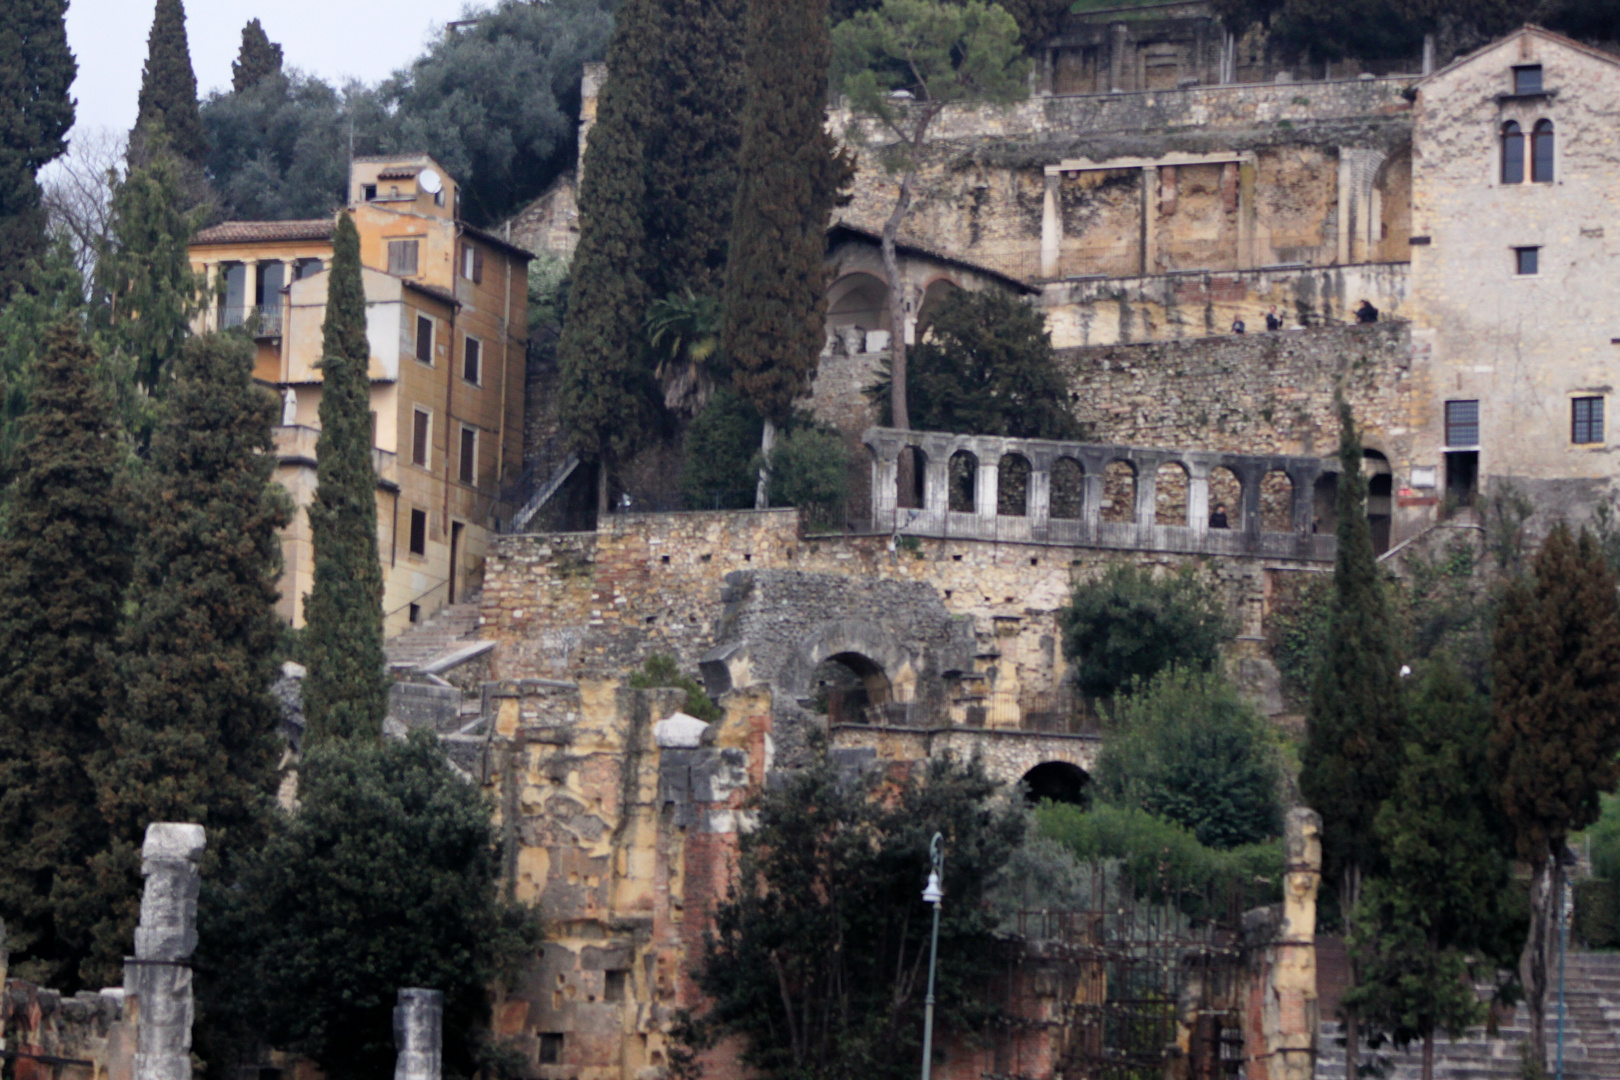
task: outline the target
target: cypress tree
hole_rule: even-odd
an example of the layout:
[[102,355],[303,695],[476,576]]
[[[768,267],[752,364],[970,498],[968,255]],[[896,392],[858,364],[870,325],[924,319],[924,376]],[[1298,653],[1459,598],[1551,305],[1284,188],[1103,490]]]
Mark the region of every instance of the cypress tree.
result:
[[[852,178],[852,162],[825,128],[827,72],[831,57],[826,0],[748,0],[746,63],[748,98],[744,111],[737,202],[726,283],[722,348],[733,367],[736,387],[766,420],[761,443],[768,457],[776,427],[790,419],[794,401],[807,391],[823,342],[826,305],[825,233],[839,190]],[[765,505],[766,482],[762,471],[756,504]]]
[[[0,307],[0,490],[11,482],[15,456],[21,440],[21,420],[27,413],[32,381],[51,328],[68,318],[83,319],[85,304],[84,282],[75,264],[71,248],[64,238],[52,245],[30,291],[17,293],[9,304]],[[0,515],[4,514],[4,502],[0,499]]]
[[323,328],[322,395],[319,407],[321,430],[317,443],[317,491],[309,509],[315,561],[313,588],[306,598],[304,643],[308,672],[302,688],[310,742],[379,736],[387,703],[382,617],[382,575],[378,552],[376,509],[377,478],[373,461],[370,410],[369,350],[358,235],[350,214],[338,217]]
[[588,141],[580,184],[580,240],[572,262],[569,304],[558,348],[560,409],[572,449],[598,462],[598,512],[605,515],[611,467],[638,448],[649,434],[655,418],[650,364],[640,330],[650,294],[643,274],[648,252],[643,214],[646,184],[642,138],[650,95],[645,57],[653,51],[655,0],[627,0],[619,11],[608,55],[609,77],[600,95],[597,120]]
[[290,518],[286,496],[272,481],[275,459],[270,434],[277,403],[252,378],[254,347],[245,336],[227,333],[188,341],[151,447],[150,468],[137,486],[139,537],[127,622],[121,636],[118,687],[106,724],[109,745],[94,764],[102,812],[112,829],[111,845],[94,860],[106,911],[95,930],[102,976],[115,977],[137,918],[140,893],[139,852],[146,825],[153,821],[190,821],[208,827],[211,858],[227,858],[261,838],[262,813],[274,791],[279,707],[267,690],[277,673],[275,655],[281,624],[274,609],[281,561],[278,531]]
[[[1323,817],[1324,876],[1338,887],[1341,912],[1353,919],[1364,877],[1381,869],[1381,854],[1373,824],[1379,809],[1394,789],[1403,760],[1404,716],[1391,615],[1376,563],[1365,508],[1367,484],[1362,472],[1363,450],[1349,406],[1341,399],[1340,469],[1337,493],[1337,550],[1327,644],[1308,707],[1300,786],[1306,802]],[[1347,1077],[1356,1077],[1357,1027],[1353,1009],[1347,1009]]]
[[1614,790],[1620,771],[1620,604],[1616,597],[1616,583],[1596,539],[1584,528],[1577,539],[1562,522],[1548,534],[1535,561],[1533,580],[1511,583],[1500,608],[1493,644],[1494,729],[1490,739],[1490,764],[1519,857],[1532,864],[1531,925],[1520,963],[1530,1013],[1532,1055],[1545,1063],[1545,1005],[1557,920],[1554,913],[1564,874],[1560,858],[1569,834],[1598,820],[1601,793]]
[[120,487],[125,455],[113,412],[93,379],[94,355],[71,319],[52,328],[34,374],[30,410],[24,419],[5,535],[0,540],[0,852],[0,912],[4,910],[15,975],[71,992],[80,985],[79,965],[87,953],[95,904],[84,870],[91,856],[105,845],[107,830],[96,808],[95,791],[87,764],[106,745],[100,724],[114,679],[109,660],[130,568],[130,536]]
[[156,130],[165,135],[170,150],[199,168],[206,162],[207,138],[199,113],[196,80],[190,56],[182,0],[157,0],[138,100],[138,115],[130,140],[131,162],[140,162],[144,157],[147,141]]
[[232,84],[234,93],[240,93],[254,86],[266,78],[280,74],[283,62],[283,51],[280,45],[269,40],[258,18],[254,18],[244,26],[238,60],[232,62]]
[[650,299],[662,299],[689,289],[699,296],[716,296],[722,288],[737,188],[740,121],[745,93],[743,76],[744,0],[659,0],[651,11],[657,21],[649,82],[654,91],[655,118],[644,130],[645,206],[648,264],[646,276]]
[[74,122],[74,103],[68,92],[76,74],[76,63],[68,47],[65,29],[66,0],[9,0],[0,23],[0,306],[9,300],[16,285],[28,281],[31,263],[42,262],[45,252],[45,217],[36,180],[37,170],[66,151],[65,135]]

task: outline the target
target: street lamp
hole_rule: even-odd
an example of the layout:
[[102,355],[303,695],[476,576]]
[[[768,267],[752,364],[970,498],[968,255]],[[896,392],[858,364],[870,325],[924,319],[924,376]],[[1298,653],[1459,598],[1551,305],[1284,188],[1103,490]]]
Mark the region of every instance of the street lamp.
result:
[[924,902],[933,906],[930,958],[925,1006],[925,1025],[921,1072],[922,1080],[930,1080],[935,978],[940,909],[944,894],[941,884],[944,855],[942,834],[935,832],[930,845],[931,868],[922,897]]

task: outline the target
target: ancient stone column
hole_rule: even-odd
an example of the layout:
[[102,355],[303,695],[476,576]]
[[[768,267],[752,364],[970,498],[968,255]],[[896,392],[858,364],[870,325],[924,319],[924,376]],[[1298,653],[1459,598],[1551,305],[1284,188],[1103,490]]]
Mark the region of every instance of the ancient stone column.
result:
[[148,826],[142,850],[142,874],[145,879],[139,923],[135,933],[135,957],[125,961],[125,1017],[135,1021],[134,1080],[191,1080],[191,1030],[194,1010],[190,959],[197,942],[196,920],[200,862],[206,843],[204,827],[195,824],[153,823]]
[[418,988],[403,988],[398,990],[397,1004],[393,1014],[394,1036],[397,1053],[395,1080],[441,1080],[443,993],[437,990]]

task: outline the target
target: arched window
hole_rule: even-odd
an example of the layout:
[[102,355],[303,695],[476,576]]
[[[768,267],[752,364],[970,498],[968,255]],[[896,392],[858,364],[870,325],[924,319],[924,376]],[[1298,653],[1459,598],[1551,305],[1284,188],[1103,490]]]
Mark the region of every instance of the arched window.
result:
[[1543,119],[1535,124],[1533,130],[1532,157],[1532,182],[1549,183],[1554,180],[1554,127],[1552,121]]
[[1524,138],[1519,124],[1514,121],[1508,121],[1502,125],[1501,146],[1502,155],[1501,178],[1502,184],[1513,184],[1522,183],[1524,179]]

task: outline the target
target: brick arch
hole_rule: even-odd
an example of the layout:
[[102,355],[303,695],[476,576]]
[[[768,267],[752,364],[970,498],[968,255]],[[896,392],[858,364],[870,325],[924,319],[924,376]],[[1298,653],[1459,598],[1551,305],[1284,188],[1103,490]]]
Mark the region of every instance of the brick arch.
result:
[[846,618],[822,623],[804,640],[773,680],[787,694],[797,697],[809,692],[812,673],[824,660],[853,657],[872,665],[886,679],[893,702],[904,702],[913,699],[916,680],[915,667],[910,653],[892,633],[875,623],[863,619]]

